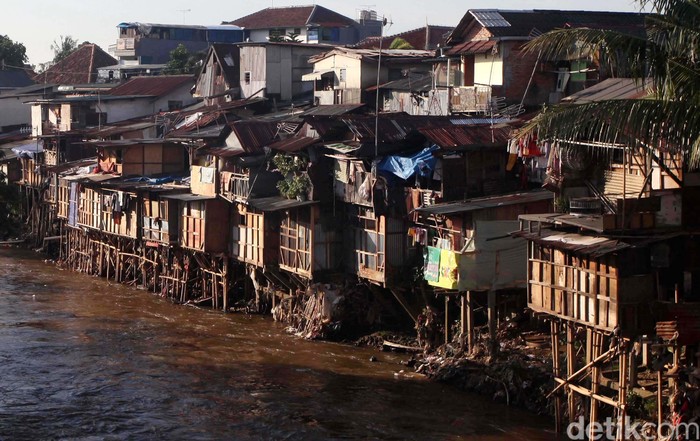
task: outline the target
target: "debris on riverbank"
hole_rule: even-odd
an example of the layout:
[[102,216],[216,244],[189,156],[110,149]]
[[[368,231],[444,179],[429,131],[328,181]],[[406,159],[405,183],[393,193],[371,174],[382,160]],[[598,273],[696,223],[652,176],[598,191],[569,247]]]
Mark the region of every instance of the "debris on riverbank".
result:
[[380,321],[379,308],[368,291],[357,285],[338,285],[317,283],[312,285],[305,291],[297,291],[296,295],[285,296],[272,310],[273,317],[276,321],[287,324],[290,332],[307,339],[317,339],[342,340],[357,334],[361,329],[373,329]]

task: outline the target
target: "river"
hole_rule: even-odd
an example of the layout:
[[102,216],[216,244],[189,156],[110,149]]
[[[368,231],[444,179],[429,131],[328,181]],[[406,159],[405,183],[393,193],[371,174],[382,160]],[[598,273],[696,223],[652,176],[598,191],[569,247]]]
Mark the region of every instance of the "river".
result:
[[31,252],[0,248],[0,440],[316,440],[339,439],[413,440],[554,440],[551,421],[492,402],[488,397],[471,395],[411,374],[400,374],[402,355],[326,342],[309,342],[288,334],[268,317],[228,314],[172,304],[150,293],[80,274],[63,271]]

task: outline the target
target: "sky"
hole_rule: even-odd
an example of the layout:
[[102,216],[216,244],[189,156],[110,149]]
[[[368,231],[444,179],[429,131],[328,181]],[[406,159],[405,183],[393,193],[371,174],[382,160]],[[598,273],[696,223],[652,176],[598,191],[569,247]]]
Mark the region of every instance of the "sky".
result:
[[171,24],[216,25],[224,21],[231,21],[267,7],[318,4],[352,18],[358,18],[358,10],[371,9],[388,18],[390,22],[385,29],[385,36],[425,26],[426,22],[432,25],[455,26],[468,9],[545,9],[631,11],[639,11],[639,2],[632,0],[590,0],[586,2],[566,0],[474,0],[470,1],[452,0],[358,0],[354,2],[346,0],[299,0],[295,1],[273,0],[226,1],[222,0],[121,0],[117,1],[51,0],[3,1],[3,11],[0,15],[0,35],[6,35],[14,41],[25,45],[30,64],[37,64],[49,61],[53,58],[52,43],[59,40],[61,36],[71,36],[79,42],[88,41],[97,44],[107,51],[109,45],[117,42],[117,25],[122,22],[145,22]]

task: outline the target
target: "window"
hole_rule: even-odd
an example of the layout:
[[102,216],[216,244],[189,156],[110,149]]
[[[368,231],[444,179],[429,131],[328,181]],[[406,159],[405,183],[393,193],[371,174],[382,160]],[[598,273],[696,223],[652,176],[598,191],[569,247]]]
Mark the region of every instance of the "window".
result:
[[282,28],[276,28],[274,29],[270,29],[268,33],[270,41],[274,41],[284,37],[286,34],[286,30]]
[[182,108],[183,106],[183,102],[181,101],[175,101],[172,100],[168,101],[168,110],[171,111],[177,110]]
[[340,38],[339,33],[339,28],[321,28],[321,38],[319,38],[323,41],[328,41],[335,42],[339,41]]
[[339,81],[341,82],[345,82],[346,80],[347,73],[345,68],[341,68],[339,71]]
[[251,83],[251,72],[249,71],[245,71],[244,74],[244,82],[246,85],[250,85]]
[[301,33],[301,28],[294,28],[293,31],[294,34],[300,35]]

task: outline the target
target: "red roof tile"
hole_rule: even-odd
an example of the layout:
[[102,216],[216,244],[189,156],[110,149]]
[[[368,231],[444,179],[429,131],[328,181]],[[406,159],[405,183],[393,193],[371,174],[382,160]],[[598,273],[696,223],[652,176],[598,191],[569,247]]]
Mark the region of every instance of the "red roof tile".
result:
[[171,76],[149,76],[135,77],[130,79],[126,82],[112,89],[108,94],[116,96],[131,96],[135,95],[156,96],[162,96],[186,84],[194,85],[194,77],[191,75],[173,75]]
[[34,77],[34,81],[38,83],[59,84],[67,85],[76,84],[87,84],[96,82],[98,68],[117,64],[117,60],[112,57],[95,44],[83,44],[79,48],[62,60],[52,66],[44,72]]
[[356,21],[319,5],[309,6],[272,7],[261,10],[254,13],[223,24],[231,24],[248,29],[262,29],[282,27],[303,27],[310,25],[333,27],[352,26]]

